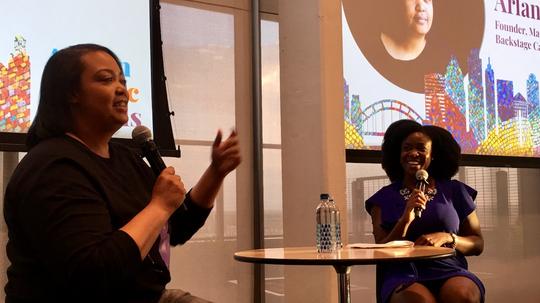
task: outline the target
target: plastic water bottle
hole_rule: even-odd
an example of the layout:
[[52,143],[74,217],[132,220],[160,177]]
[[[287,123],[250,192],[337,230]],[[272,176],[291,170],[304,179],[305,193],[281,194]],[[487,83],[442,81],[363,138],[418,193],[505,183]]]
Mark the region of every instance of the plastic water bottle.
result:
[[335,224],[333,225],[334,229],[333,232],[335,233],[336,245],[336,249],[341,249],[342,247],[341,230],[340,213],[339,209],[335,203],[335,202],[332,197],[329,197],[329,202],[334,210],[334,214],[335,220],[334,219]]
[[317,247],[318,252],[336,252],[341,246],[340,235],[338,239],[338,234],[340,233],[339,212],[335,204],[331,202],[329,194],[324,193],[320,195],[320,201],[316,210],[316,221],[317,225],[316,229]]

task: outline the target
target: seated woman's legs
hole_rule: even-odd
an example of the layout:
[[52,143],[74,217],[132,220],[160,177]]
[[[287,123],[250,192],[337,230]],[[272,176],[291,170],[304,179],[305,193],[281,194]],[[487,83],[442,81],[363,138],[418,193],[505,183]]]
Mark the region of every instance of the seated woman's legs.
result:
[[435,303],[437,302],[435,298],[428,288],[423,285],[419,283],[414,283],[404,289],[399,289],[394,292],[390,299],[390,303]]
[[444,303],[479,303],[481,298],[480,290],[479,289],[475,282],[468,278],[463,276],[457,276],[448,279],[442,286],[439,293],[439,302]]

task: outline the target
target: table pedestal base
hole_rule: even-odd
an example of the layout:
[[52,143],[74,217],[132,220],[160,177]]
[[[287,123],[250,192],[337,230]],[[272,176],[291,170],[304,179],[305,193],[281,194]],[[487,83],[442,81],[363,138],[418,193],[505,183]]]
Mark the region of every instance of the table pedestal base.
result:
[[350,288],[350,278],[351,266],[337,265],[333,265],[337,273],[338,281],[338,303],[351,303]]

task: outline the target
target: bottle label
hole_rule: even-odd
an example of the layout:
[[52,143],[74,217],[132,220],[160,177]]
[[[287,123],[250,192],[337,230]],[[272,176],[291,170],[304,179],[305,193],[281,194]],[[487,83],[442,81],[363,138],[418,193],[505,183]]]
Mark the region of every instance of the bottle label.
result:
[[335,233],[333,229],[331,224],[317,224],[317,246],[318,252],[330,252],[335,251]]
[[341,233],[340,223],[337,223],[335,226],[335,236],[337,249],[338,249],[342,248]]

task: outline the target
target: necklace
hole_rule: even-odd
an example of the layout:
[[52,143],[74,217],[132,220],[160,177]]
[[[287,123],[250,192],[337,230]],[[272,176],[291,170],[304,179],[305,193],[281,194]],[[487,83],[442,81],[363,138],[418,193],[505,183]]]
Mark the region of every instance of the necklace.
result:
[[[425,193],[426,196],[428,201],[431,201],[437,193],[437,192],[436,188],[427,188],[426,192]],[[406,201],[410,198],[411,194],[411,191],[407,188],[401,188],[399,192],[400,194],[404,199]]]

